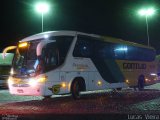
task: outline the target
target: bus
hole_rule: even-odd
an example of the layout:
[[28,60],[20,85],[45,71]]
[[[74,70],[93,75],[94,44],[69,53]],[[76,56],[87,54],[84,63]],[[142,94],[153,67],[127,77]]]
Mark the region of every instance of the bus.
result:
[[120,39],[98,35],[85,33],[74,31],[49,31],[27,37],[19,41],[16,50],[12,65],[11,74],[8,80],[9,90],[11,94],[20,95],[42,96],[47,97],[54,95],[70,94],[76,99],[80,98],[82,91],[91,91],[109,89],[120,90],[126,87],[137,87],[139,83],[138,77],[142,75],[146,78],[145,79],[142,84],[147,85],[154,84],[157,78],[156,71],[156,65],[154,61],[156,53],[154,48],[139,44],[125,41]]
[[7,82],[8,83],[7,81],[10,74],[11,64],[12,66],[12,61],[14,54],[12,53],[6,53],[5,56],[5,60],[3,57],[3,53],[0,53],[0,87],[7,87],[8,86]]

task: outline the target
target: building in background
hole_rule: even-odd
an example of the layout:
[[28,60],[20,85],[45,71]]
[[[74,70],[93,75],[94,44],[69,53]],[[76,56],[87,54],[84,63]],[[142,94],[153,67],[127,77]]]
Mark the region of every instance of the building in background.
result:
[[0,53],[0,87],[6,87],[7,85],[7,80],[10,73],[10,71],[11,67],[14,54],[12,53],[6,53],[5,56],[5,60],[3,57],[2,53]]

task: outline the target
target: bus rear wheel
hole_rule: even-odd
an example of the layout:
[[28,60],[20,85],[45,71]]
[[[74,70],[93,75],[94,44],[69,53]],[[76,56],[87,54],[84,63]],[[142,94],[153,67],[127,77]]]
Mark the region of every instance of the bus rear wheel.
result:
[[138,90],[141,91],[144,89],[145,79],[144,75],[140,75],[138,79]]

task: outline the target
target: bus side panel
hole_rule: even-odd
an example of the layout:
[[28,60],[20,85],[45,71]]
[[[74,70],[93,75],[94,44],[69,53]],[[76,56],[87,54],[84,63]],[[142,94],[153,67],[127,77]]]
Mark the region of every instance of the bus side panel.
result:
[[48,79],[47,80],[45,84],[45,90],[44,94],[45,96],[54,94],[54,93],[53,89],[55,85],[60,85],[60,81],[59,83],[60,79],[59,76],[59,69],[56,69],[56,70],[48,72],[49,73],[46,73]]
[[108,60],[110,59],[106,60],[102,59],[95,60],[97,59],[93,59],[91,60],[95,63],[94,64],[100,73],[103,78],[106,82],[113,83],[124,82],[125,79],[120,69],[114,59]]
[[157,76],[156,75],[156,63],[154,61],[152,62],[135,61],[134,61],[118,60],[116,61],[120,68],[126,79],[127,80],[129,81],[128,85],[132,87],[133,86],[137,86],[138,82],[138,78],[142,73],[145,77],[145,84],[147,85],[154,84],[156,81]]

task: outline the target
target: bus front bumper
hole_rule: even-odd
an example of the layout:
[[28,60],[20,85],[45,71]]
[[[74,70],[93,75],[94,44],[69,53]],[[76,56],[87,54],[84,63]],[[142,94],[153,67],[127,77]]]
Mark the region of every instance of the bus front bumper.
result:
[[44,88],[45,90],[44,85],[31,86],[28,84],[11,84],[13,85],[9,85],[9,90],[10,94],[16,95],[29,96],[43,96],[44,94]]

